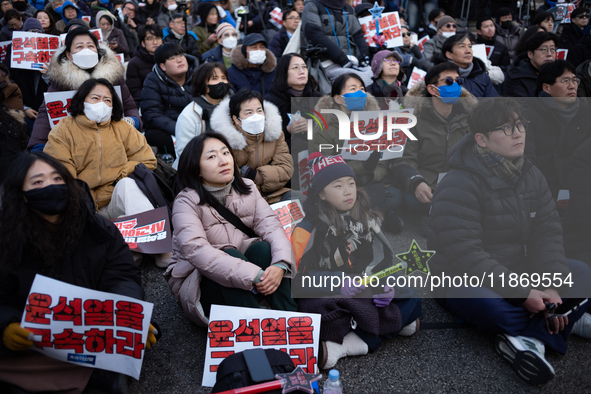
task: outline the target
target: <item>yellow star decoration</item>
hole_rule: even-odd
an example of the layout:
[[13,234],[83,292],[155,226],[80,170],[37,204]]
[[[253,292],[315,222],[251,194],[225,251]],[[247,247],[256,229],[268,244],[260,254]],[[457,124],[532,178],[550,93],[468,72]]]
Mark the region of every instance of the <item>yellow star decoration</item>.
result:
[[403,261],[407,263],[407,267],[405,273],[406,276],[417,272],[425,274],[429,274],[430,270],[428,266],[428,262],[435,253],[435,251],[425,251],[421,250],[417,242],[413,239],[411,246],[408,252],[395,255],[396,257]]

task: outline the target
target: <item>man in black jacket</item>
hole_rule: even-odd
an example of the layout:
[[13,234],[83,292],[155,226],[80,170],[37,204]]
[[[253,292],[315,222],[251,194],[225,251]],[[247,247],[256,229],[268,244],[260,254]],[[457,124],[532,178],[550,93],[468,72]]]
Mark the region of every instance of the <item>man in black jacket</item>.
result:
[[300,14],[294,9],[289,9],[283,13],[282,19],[283,25],[279,32],[274,35],[269,44],[269,49],[275,56],[279,60],[283,53],[289,41],[293,35],[299,24],[301,20]]
[[154,53],[158,47],[162,44],[163,36],[162,30],[157,24],[153,24],[140,28],[139,34],[140,44],[136,49],[133,57],[128,64],[126,74],[128,88],[135,101],[137,107],[140,108],[141,93],[145,79],[152,70],[155,63],[154,57]]
[[[547,320],[548,311],[546,303],[561,304],[563,298],[588,297],[591,269],[583,262],[565,259],[562,241],[562,231],[555,205],[543,175],[528,159],[523,156],[527,123],[522,117],[520,107],[513,99],[494,98],[481,101],[471,112],[468,119],[471,132],[452,148],[448,162],[451,169],[439,184],[433,197],[428,243],[428,248],[437,251],[429,262],[433,278],[445,275],[454,279],[444,288],[439,288],[438,301],[444,308],[479,330],[496,334],[496,350],[516,371],[521,378],[532,384],[542,384],[552,379],[555,373],[554,369],[544,357],[545,345],[561,353],[566,353],[566,340],[571,332],[587,338],[591,338],[591,316],[586,313],[588,303],[566,318],[558,317]],[[547,279],[536,284],[534,278]],[[550,278],[562,278],[553,284]]]
[[570,50],[580,41],[589,22],[590,12],[588,8],[579,7],[572,11],[570,18],[571,18],[571,23],[565,25],[561,34],[558,47],[561,49],[565,49]]
[[487,49],[487,55],[492,64],[492,65],[500,67],[505,73],[510,65],[510,56],[507,47],[502,43],[496,40],[496,32],[494,20],[492,17],[483,17],[477,21],[477,43],[486,45]]

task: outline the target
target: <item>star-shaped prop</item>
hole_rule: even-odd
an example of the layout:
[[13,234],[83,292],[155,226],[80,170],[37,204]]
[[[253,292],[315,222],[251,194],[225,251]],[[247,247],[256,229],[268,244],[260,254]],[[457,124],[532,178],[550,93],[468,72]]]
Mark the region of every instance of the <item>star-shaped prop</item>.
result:
[[374,20],[378,19],[382,17],[382,13],[384,9],[384,7],[380,7],[378,3],[376,1],[373,8],[368,10],[372,15],[372,20]]
[[295,370],[290,373],[282,374],[276,374],[275,377],[281,380],[283,384],[283,393],[288,393],[293,391],[300,390],[310,394],[314,392],[312,385],[312,383],[320,379],[323,376],[320,374],[313,374],[305,373],[303,369],[299,365]]
[[407,266],[405,274],[407,276],[414,273],[419,272],[425,274],[429,274],[430,270],[427,263],[430,259],[435,253],[435,251],[422,251],[419,246],[417,242],[413,239],[411,246],[408,252],[395,255],[396,257],[407,263]]

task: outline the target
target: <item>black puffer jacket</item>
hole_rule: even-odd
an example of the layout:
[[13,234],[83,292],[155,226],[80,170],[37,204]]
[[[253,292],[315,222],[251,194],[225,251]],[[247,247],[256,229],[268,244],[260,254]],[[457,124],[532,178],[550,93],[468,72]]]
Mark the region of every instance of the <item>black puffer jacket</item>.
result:
[[149,54],[143,46],[139,45],[136,49],[133,57],[128,64],[126,73],[127,81],[126,80],[127,86],[138,108],[140,108],[141,94],[144,82],[151,71],[155,63],[154,56]]
[[526,100],[524,111],[524,117],[530,122],[529,131],[526,135],[526,141],[525,154],[540,170],[544,174],[552,194],[556,198],[560,189],[568,189],[568,174],[573,153],[591,134],[589,127],[591,123],[591,109],[585,104],[584,100],[578,100],[579,107],[577,113],[570,122],[565,123],[560,115],[561,110],[547,93],[541,92],[539,98]]
[[[432,274],[450,273],[474,275],[480,278],[485,274],[484,286],[491,288],[505,298],[523,299],[527,297],[531,287],[514,287],[508,286],[508,275],[512,272],[560,273],[564,279],[569,271],[562,243],[562,230],[552,197],[542,174],[527,158],[522,169],[522,174],[513,188],[494,175],[472,151],[475,142],[473,135],[468,134],[452,148],[448,157],[448,164],[451,169],[439,184],[434,194],[429,227],[428,248],[437,251],[428,263]],[[499,278],[502,273],[506,278],[502,288]],[[492,287],[488,276],[491,272],[495,280]]]
[[511,97],[528,97],[533,94],[536,87],[537,75],[538,71],[531,63],[526,52],[516,57],[513,63],[509,68],[506,74],[504,85],[504,96]]
[[198,64],[197,59],[190,55],[186,54],[188,65],[187,77],[185,83],[182,87],[165,74],[159,66],[155,64],[145,80],[141,96],[141,109],[143,119],[146,125],[145,130],[147,134],[151,130],[163,131],[174,136],[177,118],[182,111],[193,99],[191,93],[191,85],[192,77]]
[[558,48],[570,50],[580,41],[583,36],[583,30],[577,26],[572,22],[569,24],[564,25],[562,33],[561,33],[558,45]]
[[586,60],[591,58],[591,35],[586,35],[581,38],[579,42],[571,48],[567,54],[567,60],[575,67],[577,67]]

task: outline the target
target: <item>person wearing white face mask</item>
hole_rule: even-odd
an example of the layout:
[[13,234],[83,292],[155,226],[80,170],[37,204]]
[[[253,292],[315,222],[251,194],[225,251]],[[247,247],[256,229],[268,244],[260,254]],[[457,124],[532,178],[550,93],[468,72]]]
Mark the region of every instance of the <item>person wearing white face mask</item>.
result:
[[203,62],[208,63],[214,62],[223,63],[228,69],[232,64],[230,56],[231,52],[237,45],[238,34],[235,28],[230,23],[221,23],[217,28],[215,32],[217,39],[217,45],[212,49],[202,54],[202,58]]
[[[125,71],[119,60],[111,50],[104,44],[99,44],[95,36],[86,29],[81,27],[70,31],[66,37],[65,45],[57,50],[53,57],[46,75],[50,78],[48,92],[54,92],[78,90],[85,81],[92,78],[105,78],[114,86],[120,86],[123,104],[124,119],[137,129],[141,129],[141,122],[139,113],[132,96],[125,82]],[[51,129],[45,103],[44,101],[40,107],[36,118],[28,148],[32,150],[42,150]]]
[[428,70],[434,66],[434,64],[431,59],[435,55],[440,53],[444,42],[450,37],[456,34],[457,25],[453,17],[447,15],[440,18],[437,23],[437,34],[425,43],[424,46],[423,56],[425,60],[423,64],[425,70]]
[[[137,164],[143,163],[150,170],[156,169],[156,159],[151,148],[142,134],[122,119],[122,105],[112,84],[102,78],[89,80],[83,83],[72,99],[69,109],[71,116],[63,118],[50,133],[44,152],[62,162],[73,176],[86,182],[90,189],[95,204],[100,214],[109,219],[130,215],[154,209],[152,204],[139,188],[134,179],[127,177],[134,172]],[[170,256],[156,255],[157,266],[167,266]]]
[[277,61],[275,57],[271,51],[267,49],[267,42],[261,34],[253,33],[245,37],[242,44],[234,48],[231,53],[232,66],[228,70],[229,78],[232,85],[238,90],[244,88],[257,91],[263,95],[269,92],[274,78]]
[[163,0],[161,5],[160,14],[157,20],[158,25],[163,29],[169,26],[169,24],[172,18],[172,14],[178,12],[178,5],[175,0]]
[[260,93],[252,90],[242,89],[229,98],[223,99],[212,112],[210,123],[211,129],[223,135],[228,141],[234,152],[236,163],[240,169],[242,176],[250,179],[254,182],[264,198],[271,204],[276,202],[290,199],[290,189],[285,186],[292,176],[293,168],[291,156],[281,126],[281,117],[276,106],[268,101],[264,101]]

